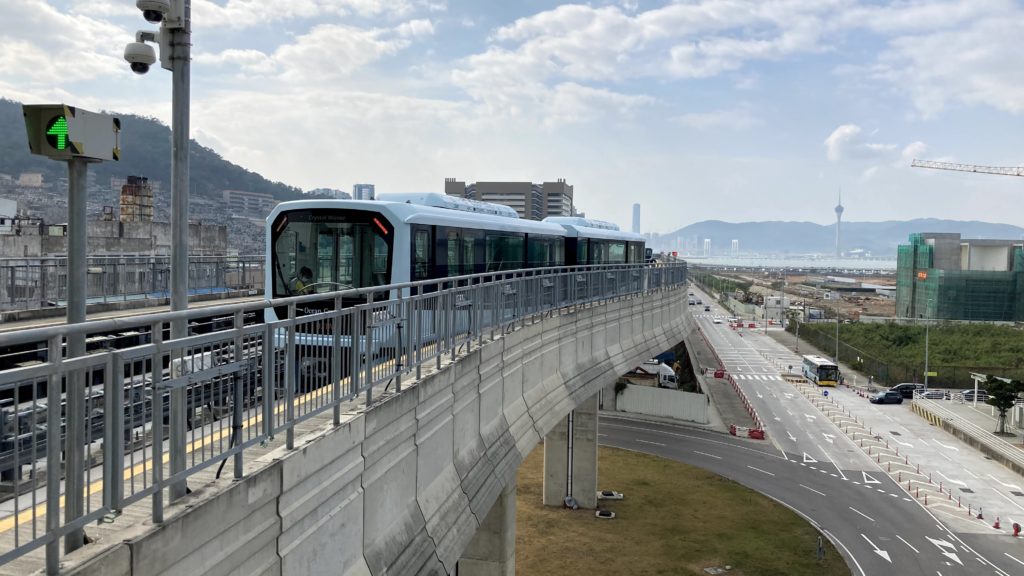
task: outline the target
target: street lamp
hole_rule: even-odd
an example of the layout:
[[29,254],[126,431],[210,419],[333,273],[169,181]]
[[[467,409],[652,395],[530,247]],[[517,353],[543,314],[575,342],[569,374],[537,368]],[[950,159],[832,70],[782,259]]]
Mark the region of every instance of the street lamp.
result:
[[[925,346],[924,369],[924,386],[927,391],[928,388],[929,366],[929,330],[930,322],[926,318],[925,329]],[[932,300],[930,297],[927,301],[926,309],[925,313],[929,313],[930,307]]]
[[[172,202],[171,219],[171,311],[185,311],[188,307],[188,225],[190,54],[191,0],[137,0],[136,5],[147,22],[160,24],[160,31],[138,31],[136,41],[125,46],[124,57],[136,74],[146,74],[155,60],[155,52],[146,42],[155,42],[159,45],[161,67],[172,72],[172,142],[171,175]],[[185,452],[186,434],[185,417],[186,391],[183,386],[170,391],[169,425],[170,429],[170,475],[185,471]],[[188,330],[186,318],[171,321],[171,339],[187,338]],[[172,502],[186,494],[185,481],[177,481],[170,486],[170,498]],[[159,490],[155,495],[154,521],[162,522],[162,503]]]

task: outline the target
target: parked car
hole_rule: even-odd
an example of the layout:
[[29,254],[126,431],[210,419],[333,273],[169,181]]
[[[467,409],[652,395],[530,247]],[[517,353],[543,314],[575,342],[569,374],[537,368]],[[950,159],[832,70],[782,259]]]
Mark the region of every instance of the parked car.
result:
[[948,390],[930,389],[924,389],[926,390],[921,390],[918,396],[921,398],[930,399],[950,399],[951,395]]
[[[968,402],[973,402],[975,399],[975,391],[973,388],[962,390],[963,401]],[[979,402],[983,402],[987,400],[989,396],[986,390],[982,389],[978,389],[977,394],[977,399]]]
[[705,305],[704,307],[704,311],[706,312],[710,312],[711,310],[710,306],[709,305]]
[[920,390],[924,390],[924,385],[917,383],[900,383],[890,388],[891,391],[899,392],[903,398],[910,399],[914,397],[914,392]]
[[903,400],[903,397],[900,392],[889,390],[890,391],[880,392],[870,397],[869,399],[871,403],[882,404],[894,403],[895,404],[901,404]]
[[703,304],[701,299],[697,298],[699,299],[696,299],[696,303],[697,305],[701,305]]

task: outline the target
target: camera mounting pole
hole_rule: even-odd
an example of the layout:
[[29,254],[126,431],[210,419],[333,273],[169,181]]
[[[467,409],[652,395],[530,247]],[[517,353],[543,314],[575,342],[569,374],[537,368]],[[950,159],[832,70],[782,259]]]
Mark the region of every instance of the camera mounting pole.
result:
[[[189,226],[188,222],[189,198],[190,94],[191,0],[171,0],[172,10],[181,15],[177,22],[170,20],[163,22],[164,33],[170,33],[170,40],[172,72],[172,148],[171,171],[172,204],[171,217],[172,236],[171,259],[171,311],[187,310],[188,304]],[[185,470],[186,418],[186,389],[178,386],[170,392],[170,474],[174,475]],[[171,339],[177,339],[189,336],[186,319],[178,319],[171,323]],[[186,494],[187,488],[185,480],[171,484],[169,492],[170,501],[175,501]]]

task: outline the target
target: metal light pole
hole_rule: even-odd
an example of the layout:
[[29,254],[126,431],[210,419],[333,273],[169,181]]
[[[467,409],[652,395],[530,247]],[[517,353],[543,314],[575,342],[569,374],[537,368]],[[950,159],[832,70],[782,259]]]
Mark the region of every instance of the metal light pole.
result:
[[[927,391],[928,388],[929,366],[929,332],[930,322],[926,318],[925,330],[926,328],[925,339],[925,348],[924,371],[924,386]],[[927,299],[926,313],[928,313],[932,299]]]
[[[190,121],[189,109],[190,89],[190,7],[191,0],[177,0],[183,3],[183,20],[180,27],[170,28],[172,58],[172,158],[171,177],[172,199],[171,223],[172,233],[171,262],[171,311],[182,311],[188,309],[188,217],[189,195],[189,143]],[[177,387],[170,392],[170,474],[174,475],[185,470],[186,420],[185,416],[187,399],[185,387]],[[188,337],[187,321],[183,318],[171,322],[171,339]],[[170,485],[169,497],[172,502],[186,494],[187,488],[184,480]]]
[[836,317],[836,334],[835,338],[836,342],[835,347],[835,354],[834,361],[837,366],[839,365],[839,329],[840,319],[838,305],[835,305],[834,309]]

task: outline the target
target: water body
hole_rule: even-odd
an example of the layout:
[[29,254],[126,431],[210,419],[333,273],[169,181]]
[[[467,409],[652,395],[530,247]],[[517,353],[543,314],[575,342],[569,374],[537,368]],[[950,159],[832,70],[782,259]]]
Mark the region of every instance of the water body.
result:
[[699,266],[703,265],[710,266],[745,268],[754,268],[798,270],[820,270],[847,271],[851,273],[857,271],[874,271],[895,272],[897,267],[896,259],[841,258],[827,257],[816,258],[805,257],[703,257],[685,256],[685,260],[692,265]]

